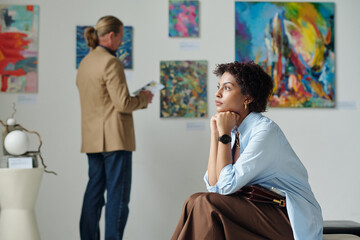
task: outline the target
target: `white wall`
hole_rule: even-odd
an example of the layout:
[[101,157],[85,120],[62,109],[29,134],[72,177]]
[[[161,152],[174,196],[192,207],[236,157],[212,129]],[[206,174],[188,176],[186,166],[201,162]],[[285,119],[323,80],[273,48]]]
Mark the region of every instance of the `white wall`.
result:
[[[128,83],[131,92],[151,80],[159,80],[159,60],[209,60],[208,95],[209,115],[215,114],[214,99],[217,79],[212,73],[216,64],[234,60],[234,0],[201,0],[200,21],[201,37],[194,39],[177,39],[168,37],[168,0],[105,0],[101,1],[69,0],[35,0],[30,3],[40,5],[39,90],[37,94],[0,94],[0,119],[4,120],[12,114],[12,102],[18,102],[18,96],[29,96],[36,99],[36,104],[18,104],[16,118],[25,127],[39,132],[43,140],[42,152],[49,170],[55,170],[59,176],[44,174],[36,208],[36,213],[42,239],[49,240],[79,239],[78,225],[83,194],[87,181],[87,160],[85,155],[80,153],[80,110],[78,93],[75,84],[75,25],[95,24],[99,17],[110,14],[117,16],[127,25],[134,26],[134,69],[127,72],[132,76]],[[360,80],[359,53],[360,33],[358,29],[360,0],[335,0],[336,40],[336,103],[356,105],[347,109],[340,106],[334,109],[270,109],[266,114],[278,123],[308,170],[312,188],[323,209],[324,219],[343,219],[360,221],[360,193],[359,189],[360,177],[358,173],[360,169],[360,110]],[[124,239],[169,239],[179,218],[183,202],[192,193],[206,190],[202,178],[207,166],[209,139],[208,119],[160,119],[159,94],[148,109],[134,113],[138,149],[133,155],[133,180],[129,218]],[[180,51],[179,42],[199,42],[199,51]],[[186,123],[204,123],[205,131],[186,131]],[[30,4],[25,0],[1,0],[1,3],[16,4]]]

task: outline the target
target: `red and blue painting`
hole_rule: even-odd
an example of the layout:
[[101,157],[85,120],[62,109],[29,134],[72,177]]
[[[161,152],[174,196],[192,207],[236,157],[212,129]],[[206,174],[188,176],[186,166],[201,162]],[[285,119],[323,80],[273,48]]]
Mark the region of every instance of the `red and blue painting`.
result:
[[38,45],[39,7],[34,5],[4,5],[0,4],[0,81],[0,92],[21,93],[36,93],[38,89]]

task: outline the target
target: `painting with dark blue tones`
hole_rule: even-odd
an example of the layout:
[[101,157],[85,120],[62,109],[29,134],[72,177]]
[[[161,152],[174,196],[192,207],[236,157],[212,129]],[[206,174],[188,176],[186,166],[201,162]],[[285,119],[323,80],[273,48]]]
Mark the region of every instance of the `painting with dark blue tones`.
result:
[[[121,60],[122,64],[125,69],[132,69],[133,62],[132,55],[132,47],[133,31],[133,27],[131,26],[124,26],[124,35],[123,37],[121,46],[118,48],[117,53],[117,57]],[[90,49],[87,45],[84,35],[85,31],[86,28],[91,26],[77,26],[76,29],[76,67],[77,69],[81,61],[88,53]]]
[[128,69],[132,69],[133,61],[132,51],[133,33],[133,27],[131,26],[124,26],[124,35],[123,37],[121,46],[119,47],[117,51],[117,55],[120,60],[121,61],[124,68]]

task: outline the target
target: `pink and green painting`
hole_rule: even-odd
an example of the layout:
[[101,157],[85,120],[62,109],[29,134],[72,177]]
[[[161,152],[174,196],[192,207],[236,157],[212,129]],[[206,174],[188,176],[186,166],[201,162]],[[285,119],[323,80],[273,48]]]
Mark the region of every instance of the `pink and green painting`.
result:
[[169,0],[169,37],[199,37],[199,1],[187,0]]
[[207,61],[202,60],[200,61],[160,61],[160,83],[166,86],[161,90],[160,105],[161,108],[160,113],[160,118],[202,118],[207,117],[207,68],[208,64]]
[[[124,26],[124,33],[121,45],[117,50],[116,54],[125,69],[132,69],[133,63],[132,51],[133,45],[132,47],[133,37],[133,27],[131,26]],[[76,67],[77,69],[82,59],[87,55],[90,50],[87,44],[84,36],[85,30],[85,29],[90,26],[76,26]]]
[[0,92],[21,93],[36,93],[38,89],[38,45],[39,7],[34,5],[6,5],[0,4],[0,78]]
[[335,63],[334,24],[334,3],[321,2],[317,3],[297,2],[235,2],[235,46],[236,50],[235,57],[236,61],[253,61],[262,66],[273,79],[274,87],[270,102],[271,107],[318,108],[330,108],[335,107]]

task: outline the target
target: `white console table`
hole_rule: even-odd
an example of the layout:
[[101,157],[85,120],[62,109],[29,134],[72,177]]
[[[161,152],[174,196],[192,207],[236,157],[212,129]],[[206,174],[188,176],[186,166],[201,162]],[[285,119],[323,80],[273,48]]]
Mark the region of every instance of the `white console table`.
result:
[[34,210],[35,205],[44,169],[42,168],[18,169],[0,168],[0,239],[5,240],[17,240],[21,239],[32,240],[40,240],[40,236]]

